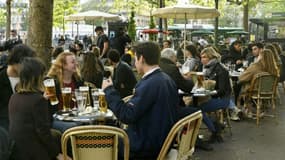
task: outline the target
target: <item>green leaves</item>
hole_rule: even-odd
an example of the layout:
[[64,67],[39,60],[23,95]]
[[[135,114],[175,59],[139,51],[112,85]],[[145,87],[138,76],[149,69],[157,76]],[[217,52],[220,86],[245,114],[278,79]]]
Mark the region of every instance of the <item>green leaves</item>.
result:
[[79,7],[79,0],[54,0],[53,18],[53,26],[56,27],[62,28],[63,26],[64,20],[64,16],[66,16],[74,13],[78,11]]

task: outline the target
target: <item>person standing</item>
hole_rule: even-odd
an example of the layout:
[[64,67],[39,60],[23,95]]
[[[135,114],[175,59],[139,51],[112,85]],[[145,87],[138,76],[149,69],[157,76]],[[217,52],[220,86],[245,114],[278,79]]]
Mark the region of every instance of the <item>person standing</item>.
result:
[[8,65],[0,70],[0,86],[1,90],[0,95],[0,126],[8,130],[9,126],[8,105],[9,100],[11,95],[15,92],[15,89],[14,89],[16,85],[19,81],[19,64],[20,64],[24,57],[34,57],[36,54],[31,48],[23,44],[18,44],[12,49],[10,54],[8,58]]
[[[160,151],[165,139],[171,128],[177,120],[177,115],[176,108],[178,105],[178,97],[177,88],[173,80],[168,75],[161,71],[158,65],[160,57],[160,49],[158,44],[154,42],[139,42],[134,48],[135,55],[135,65],[139,74],[143,75],[141,80],[137,84],[132,98],[127,102],[123,102],[120,97],[118,91],[114,88],[113,83],[110,78],[103,81],[102,88],[104,90],[109,107],[120,121],[129,125],[126,131],[129,137],[130,143],[130,158],[140,157],[146,159],[156,158]],[[122,150],[120,150],[119,155],[122,156]]]
[[109,40],[106,34],[104,34],[104,31],[102,27],[101,26],[97,26],[95,29],[96,34],[98,37],[96,46],[97,45],[100,49],[100,54],[99,58],[101,59],[103,58],[107,58],[107,54],[109,49]]
[[123,28],[119,28],[119,30],[117,34],[114,39],[114,43],[112,47],[114,49],[118,50],[120,54],[120,58],[123,54],[124,56],[125,51],[125,47],[126,47],[128,43],[131,43],[131,39],[125,32]]
[[120,60],[120,55],[118,51],[114,49],[111,49],[108,53],[108,58],[111,64],[114,68],[113,78],[112,79],[114,83],[114,87],[119,91],[120,95],[122,98],[133,94],[133,89],[135,86],[135,85],[137,82],[136,78],[133,72],[131,67],[126,63]]

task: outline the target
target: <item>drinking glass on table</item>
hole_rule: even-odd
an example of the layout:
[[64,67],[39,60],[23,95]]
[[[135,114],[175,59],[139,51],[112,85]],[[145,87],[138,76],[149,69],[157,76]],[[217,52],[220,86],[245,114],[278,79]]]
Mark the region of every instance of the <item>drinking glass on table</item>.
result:
[[80,86],[79,89],[79,91],[83,93],[84,95],[85,93],[86,101],[86,107],[91,106],[91,104],[89,92],[89,87],[87,86]]
[[71,110],[70,106],[71,106],[72,95],[71,88],[69,87],[63,87],[65,88],[61,88],[62,96],[63,107],[63,111],[69,111]]
[[95,88],[97,89],[93,88],[95,89],[91,89],[91,93],[93,102],[93,107],[96,112],[99,108],[99,89]]
[[107,105],[107,102],[105,97],[105,93],[101,90],[99,90],[99,110],[100,112],[107,113],[107,107],[108,109]]
[[51,105],[55,105],[59,103],[58,99],[56,95],[56,92],[54,79],[50,78],[51,79],[47,79],[43,81],[45,88],[46,93],[51,96],[49,98]]
[[86,102],[87,98],[85,93],[80,91],[79,89],[75,89],[75,96],[78,109],[79,112],[84,112],[86,106]]
[[198,87],[203,87],[204,75],[204,73],[202,72],[196,72],[197,78]]

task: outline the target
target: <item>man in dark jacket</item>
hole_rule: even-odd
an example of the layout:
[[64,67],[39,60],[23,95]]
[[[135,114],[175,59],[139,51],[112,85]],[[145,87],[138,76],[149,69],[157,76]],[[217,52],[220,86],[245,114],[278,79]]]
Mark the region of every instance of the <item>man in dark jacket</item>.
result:
[[133,72],[131,67],[129,65],[122,61],[120,61],[120,56],[118,51],[114,49],[111,49],[108,53],[108,58],[111,64],[114,68],[113,76],[112,81],[113,79],[114,86],[118,91],[120,94],[121,98],[128,96],[133,94],[133,89],[135,86],[137,82],[136,78]]
[[[111,79],[103,80],[102,89],[104,90],[109,107],[120,121],[128,125],[127,132],[130,142],[130,158],[135,158],[139,157],[142,159],[155,159],[159,153],[165,139],[173,125],[177,120],[176,108],[178,104],[178,95],[177,88],[173,80],[168,75],[161,71],[158,65],[160,56],[160,49],[158,44],[153,42],[143,42],[135,46],[135,63],[138,73],[143,75],[142,79],[136,84],[134,95],[128,102],[124,103],[121,99],[118,92],[113,87]],[[119,155],[123,155],[121,151]]]
[[114,41],[112,46],[110,46],[114,49],[118,50],[120,54],[120,58],[123,54],[124,56],[125,50],[125,48],[128,43],[131,43],[131,39],[125,32],[123,28],[120,28],[117,34],[113,40]]

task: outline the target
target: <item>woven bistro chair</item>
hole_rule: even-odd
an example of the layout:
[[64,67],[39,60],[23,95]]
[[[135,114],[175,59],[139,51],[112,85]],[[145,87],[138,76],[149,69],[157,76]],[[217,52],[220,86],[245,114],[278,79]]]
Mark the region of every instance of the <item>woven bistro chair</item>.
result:
[[244,107],[247,107],[249,102],[252,101],[255,103],[256,107],[256,124],[259,125],[261,114],[261,108],[265,106],[264,104],[265,102],[269,102],[271,105],[273,110],[275,110],[276,89],[277,87],[278,81],[278,77],[277,77],[266,72],[263,72],[256,74],[252,80],[251,83],[249,91],[245,94],[240,96],[242,97],[238,99],[244,99]]
[[[158,156],[157,160],[185,160],[190,158],[194,152],[195,143],[197,138],[202,119],[202,115],[201,111],[198,111],[194,113],[187,116],[175,123],[175,124],[171,129],[168,135],[165,140],[163,145]],[[177,149],[174,149],[170,150],[173,146],[173,141],[176,147],[177,145]]]
[[67,157],[67,143],[70,138],[71,142],[73,160],[92,160],[95,158],[107,160],[118,160],[118,148],[119,138],[122,138],[124,145],[124,159],[127,160],[129,159],[129,141],[128,136],[125,131],[119,128],[110,126],[98,125],[90,125],[86,126],[80,126],[74,127],[69,129],[64,132],[61,139],[62,147],[62,152],[65,160]]

